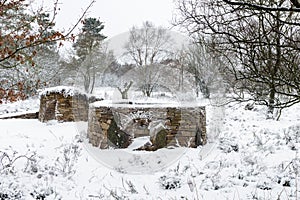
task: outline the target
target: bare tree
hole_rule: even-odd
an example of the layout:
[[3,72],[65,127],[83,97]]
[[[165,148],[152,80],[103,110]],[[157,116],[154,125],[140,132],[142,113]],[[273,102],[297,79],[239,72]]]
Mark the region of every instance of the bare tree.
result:
[[122,99],[128,99],[128,94],[129,90],[131,87],[133,83],[133,81],[129,81],[129,83],[127,82],[123,83],[119,83],[117,87],[118,91],[121,93]]
[[161,65],[157,64],[151,64],[153,65],[142,66],[135,69],[135,77],[137,77],[136,82],[137,80],[137,85],[138,89],[142,91],[144,95],[145,96],[150,97],[154,90],[155,91],[157,89],[160,83],[161,79],[161,74],[162,72],[160,68]]
[[170,52],[172,39],[166,28],[156,27],[150,22],[145,22],[141,28],[133,27],[131,28],[128,42],[124,46],[126,51],[125,56],[129,57],[132,63],[134,63],[139,70],[137,69],[139,76],[144,80],[140,82],[141,84],[139,87],[143,92],[146,96],[150,97],[152,92],[156,85],[156,82],[159,77],[158,72],[152,69],[156,65],[167,58],[173,53]]
[[[246,9],[244,4],[236,4],[232,1],[225,1],[221,0],[215,1],[187,1],[179,0],[177,3],[179,15],[175,24],[184,26],[190,33],[195,35],[202,34],[214,38],[214,48],[228,64],[224,66],[224,71],[231,85],[235,100],[242,101],[247,101],[251,100],[268,106],[268,114],[273,115],[275,107],[281,109],[292,105],[300,101],[299,85],[300,81],[299,77],[299,33],[300,27],[296,24],[299,19],[299,13],[282,11],[281,9],[286,2],[285,0],[271,1],[252,1],[250,5],[258,5],[267,9],[259,9],[248,7]],[[278,8],[275,10],[271,10],[267,8]],[[248,5],[248,0],[244,2]],[[234,77],[235,81],[230,80]]]
[[198,40],[186,50],[185,59],[188,71],[194,75],[195,90],[198,98],[200,91],[205,98],[210,98],[211,90],[215,90],[216,91],[220,88],[222,80],[221,76],[219,71],[222,63],[221,60],[216,57],[210,49],[209,42],[202,38]]
[[125,51],[126,49],[125,55],[129,56],[132,60],[135,65],[139,66],[145,66],[160,62],[170,56],[170,49],[172,40],[170,35],[165,28],[160,27],[156,27],[150,22],[146,21],[141,28],[133,27],[130,29],[130,33],[129,40],[125,45]]

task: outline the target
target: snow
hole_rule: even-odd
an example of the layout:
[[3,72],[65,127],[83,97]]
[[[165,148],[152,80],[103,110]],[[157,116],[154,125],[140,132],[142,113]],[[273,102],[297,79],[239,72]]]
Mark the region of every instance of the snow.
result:
[[[32,119],[28,120],[14,119],[0,120],[0,197],[8,199],[51,199],[86,199],[90,200],[101,199],[199,199],[299,199],[299,178],[300,161],[299,157],[300,141],[300,106],[296,105],[283,111],[280,121],[269,120],[265,118],[265,107],[255,106],[253,110],[244,110],[245,104],[235,104],[231,103],[223,108],[207,105],[207,126],[210,142],[206,146],[195,148],[189,148],[161,149],[155,152],[133,151],[136,147],[149,141],[149,137],[140,138],[134,141],[128,149],[116,149],[100,150],[93,147],[82,137],[85,133],[86,123],[59,123],[55,121],[44,123]],[[1,105],[0,110],[1,116],[8,113],[27,112],[38,109],[38,104],[36,98],[27,101]]]
[[196,101],[187,103],[182,101],[178,101],[171,99],[162,99],[148,98],[146,99],[137,99],[129,100],[131,99],[123,100],[106,100],[98,101],[94,103],[91,104],[92,107],[112,107],[133,108],[155,107],[161,107],[159,108],[168,107],[182,107],[186,108],[191,107],[203,106],[207,104],[203,101],[199,102]]
[[124,101],[120,100],[117,101],[113,100],[104,100],[102,101],[98,101],[90,105],[93,107],[113,107],[111,106],[117,107],[132,108],[132,107],[136,108],[141,107],[178,107],[180,104],[177,102],[167,102],[169,103],[164,102],[160,102],[160,103],[156,101],[157,102],[150,101],[152,102],[146,101],[134,101],[128,100]]
[[10,103],[0,104],[0,116],[3,117],[8,117],[13,116],[17,114],[33,113],[38,111],[39,109],[39,98],[35,97],[34,97],[27,100],[14,102],[15,103]]
[[77,94],[87,94],[84,91],[76,87],[70,86],[55,86],[57,87],[52,87],[45,89],[38,94],[41,96],[42,96],[46,95],[50,93],[61,93],[65,96],[73,96]]

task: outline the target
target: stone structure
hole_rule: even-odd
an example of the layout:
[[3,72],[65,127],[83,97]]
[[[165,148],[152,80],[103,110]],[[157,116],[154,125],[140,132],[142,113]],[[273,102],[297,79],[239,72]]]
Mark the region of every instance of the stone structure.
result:
[[71,87],[55,87],[53,88],[49,88],[40,94],[40,100],[39,119],[42,123],[51,120],[55,120],[67,122],[70,121],[88,121],[88,99],[87,95],[82,92]]
[[38,119],[39,113],[40,112],[34,112],[32,113],[18,114],[6,117],[0,117],[0,119]]
[[130,140],[133,138],[150,135],[151,145],[141,149],[155,150],[164,147],[174,146],[195,147],[206,144],[206,116],[204,107],[182,107],[168,106],[158,107],[154,105],[145,105],[147,106],[130,104],[113,104],[111,105],[99,102],[90,105],[88,124],[88,138],[90,143],[94,146],[103,149],[110,147],[125,148],[130,144]]
[[133,138],[145,136],[150,136],[150,143],[139,148],[136,150],[154,150],[165,147],[178,146],[191,147],[195,147],[206,144],[206,118],[205,107],[186,107],[177,105],[159,104],[142,104],[130,102],[122,102],[110,104],[106,101],[98,101],[101,100],[94,97],[89,98],[86,94],[71,87],[57,87],[47,89],[40,94],[40,108],[38,116],[40,121],[45,122],[50,120],[67,121],[88,121],[88,125],[87,136],[90,143],[94,146],[103,149],[111,147],[120,148],[125,148],[129,146]]

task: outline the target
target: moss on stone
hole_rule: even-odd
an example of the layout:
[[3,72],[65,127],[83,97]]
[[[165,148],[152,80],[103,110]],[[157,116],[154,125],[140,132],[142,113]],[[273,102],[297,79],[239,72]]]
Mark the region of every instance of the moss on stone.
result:
[[111,146],[117,148],[126,148],[130,145],[130,141],[131,139],[129,135],[123,131],[118,128],[117,124],[114,119],[111,122],[110,126],[107,131],[107,137],[109,146]]
[[167,131],[164,129],[160,131],[156,134],[155,139],[155,143],[154,145],[157,149],[162,148],[167,146]]

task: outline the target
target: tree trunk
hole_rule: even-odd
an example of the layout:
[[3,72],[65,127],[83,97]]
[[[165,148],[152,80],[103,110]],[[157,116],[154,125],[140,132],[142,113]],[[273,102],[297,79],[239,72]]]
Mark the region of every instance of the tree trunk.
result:
[[279,69],[281,65],[281,46],[280,48],[281,42],[280,30],[281,24],[279,20],[280,14],[281,13],[277,12],[277,17],[275,30],[276,34],[276,61],[275,66],[272,67],[271,74],[272,82],[270,86],[270,91],[269,98],[268,109],[267,118],[270,119],[274,119],[274,111],[275,103],[276,87],[275,82],[277,75]]
[[128,99],[128,92],[133,83],[133,81],[130,81],[129,85],[128,83],[125,83],[124,88],[124,90],[123,90],[119,87],[117,87],[118,91],[121,93],[122,99]]
[[90,92],[89,91],[89,83],[90,85],[89,77],[85,75],[84,76],[84,88],[86,93]]
[[146,96],[149,97],[151,96],[151,91],[149,90],[146,91]]
[[92,94],[95,86],[96,76],[95,68],[93,68],[92,80],[92,84],[90,88],[90,94]]
[[271,87],[271,90],[269,96],[268,110],[267,114],[267,118],[269,119],[273,119],[274,115],[273,117],[274,112],[275,96],[275,94],[276,92],[274,87]]
[[121,92],[122,99],[128,99],[128,92],[126,91],[122,91],[124,92]]

